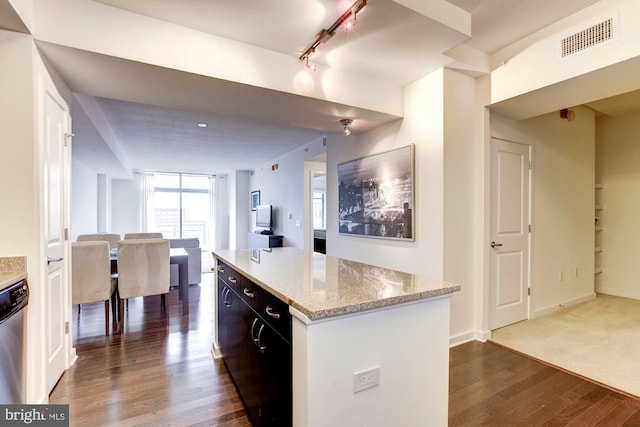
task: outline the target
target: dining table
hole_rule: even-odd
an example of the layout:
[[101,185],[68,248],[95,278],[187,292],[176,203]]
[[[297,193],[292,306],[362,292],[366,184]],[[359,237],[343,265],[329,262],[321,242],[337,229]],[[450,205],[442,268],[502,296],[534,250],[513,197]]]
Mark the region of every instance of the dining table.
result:
[[[184,248],[170,248],[170,264],[174,264],[178,266],[178,270],[179,298],[182,302],[183,317],[189,314],[189,284],[188,273],[188,254]],[[110,251],[110,258],[112,265],[112,271],[117,273],[117,248],[112,248]]]

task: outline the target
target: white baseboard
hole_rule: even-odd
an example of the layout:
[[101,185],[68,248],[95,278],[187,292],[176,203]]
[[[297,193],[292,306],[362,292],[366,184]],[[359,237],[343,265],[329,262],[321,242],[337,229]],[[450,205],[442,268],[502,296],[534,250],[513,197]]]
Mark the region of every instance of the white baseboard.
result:
[[212,345],[211,352],[213,358],[216,359],[220,359],[223,357],[221,351],[220,353],[219,347],[216,346],[214,342]]
[[453,347],[472,341],[477,341],[484,342],[488,340],[491,335],[490,331],[470,331],[465,333],[456,335],[450,337],[449,347]]
[[592,293],[581,297],[571,299],[563,302],[557,305],[552,306],[538,310],[533,311],[531,315],[531,319],[533,319],[554,313],[574,305],[588,301],[596,298],[596,293]]

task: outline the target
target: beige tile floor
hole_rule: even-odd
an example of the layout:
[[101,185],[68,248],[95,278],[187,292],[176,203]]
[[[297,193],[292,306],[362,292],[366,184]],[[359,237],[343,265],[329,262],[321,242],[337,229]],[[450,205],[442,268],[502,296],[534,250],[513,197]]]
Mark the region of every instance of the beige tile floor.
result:
[[599,295],[596,299],[567,308],[547,316],[522,322],[493,331],[491,341],[504,346],[632,395],[640,397],[640,301],[605,295]]

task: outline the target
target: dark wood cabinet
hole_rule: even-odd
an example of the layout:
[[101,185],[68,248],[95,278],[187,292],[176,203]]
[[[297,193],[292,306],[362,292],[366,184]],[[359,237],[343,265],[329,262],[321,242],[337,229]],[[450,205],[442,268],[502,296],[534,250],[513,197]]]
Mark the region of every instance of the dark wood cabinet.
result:
[[292,426],[292,403],[291,346],[269,326],[265,326],[259,340],[260,348],[260,381],[262,385],[260,393],[261,409],[260,417],[262,421],[261,425],[272,427],[287,426]]
[[256,233],[249,232],[247,236],[247,245],[248,249],[259,249],[266,248],[283,247],[283,235],[267,235]]
[[287,305],[226,265],[218,262],[218,340],[221,353],[255,426],[285,427],[292,425],[291,320]]

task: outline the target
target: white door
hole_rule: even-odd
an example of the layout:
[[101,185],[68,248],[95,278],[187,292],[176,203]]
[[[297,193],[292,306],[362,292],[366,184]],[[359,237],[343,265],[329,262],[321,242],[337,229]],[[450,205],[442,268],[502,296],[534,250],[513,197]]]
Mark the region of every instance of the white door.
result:
[[489,322],[490,330],[528,319],[529,299],[529,253],[530,147],[526,145],[491,138],[491,206],[490,235],[491,241],[487,242],[490,247],[490,293]]
[[69,294],[69,282],[66,265],[68,261],[65,239],[67,196],[67,151],[65,147],[65,139],[67,138],[70,119],[65,103],[54,93],[45,89],[44,94],[44,115],[43,119],[44,133],[44,208],[45,236],[47,261],[45,283],[47,368],[46,379],[47,392],[51,391],[66,368],[68,345],[66,333],[66,325],[67,311],[70,305]]

